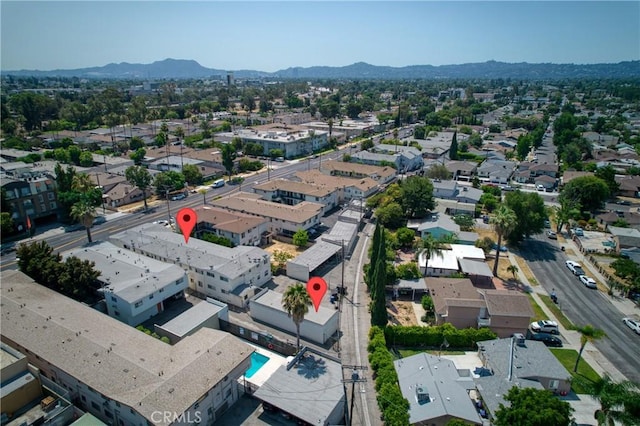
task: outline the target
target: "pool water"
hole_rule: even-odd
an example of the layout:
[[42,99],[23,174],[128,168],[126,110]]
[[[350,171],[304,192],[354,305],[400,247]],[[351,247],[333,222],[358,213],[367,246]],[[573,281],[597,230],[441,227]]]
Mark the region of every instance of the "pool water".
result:
[[257,352],[253,352],[251,356],[251,363],[250,368],[246,371],[245,376],[247,378],[251,378],[269,359],[268,357]]

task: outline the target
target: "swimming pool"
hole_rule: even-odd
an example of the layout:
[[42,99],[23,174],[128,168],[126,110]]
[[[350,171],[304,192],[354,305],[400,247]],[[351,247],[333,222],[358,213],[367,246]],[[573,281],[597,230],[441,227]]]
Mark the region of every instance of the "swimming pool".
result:
[[245,376],[247,378],[251,378],[270,358],[257,352],[253,352],[251,356],[251,364],[250,368],[246,371]]

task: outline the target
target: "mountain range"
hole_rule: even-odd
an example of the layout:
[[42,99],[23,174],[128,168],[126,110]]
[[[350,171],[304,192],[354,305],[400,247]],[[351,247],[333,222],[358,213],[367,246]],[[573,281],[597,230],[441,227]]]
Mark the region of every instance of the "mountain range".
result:
[[[640,60],[607,64],[508,63],[492,61],[454,65],[416,65],[401,67],[378,66],[360,62],[340,67],[319,66],[307,67],[292,67],[271,73],[253,70],[232,70],[234,78],[327,79],[444,79],[467,78],[490,79],[504,78],[533,79],[607,78],[640,78]],[[204,67],[194,60],[166,59],[149,64],[113,63],[104,66],[75,69],[42,71],[38,70],[1,71],[2,75],[46,77],[71,77],[105,79],[177,79],[200,78],[225,78],[229,70],[214,69]]]

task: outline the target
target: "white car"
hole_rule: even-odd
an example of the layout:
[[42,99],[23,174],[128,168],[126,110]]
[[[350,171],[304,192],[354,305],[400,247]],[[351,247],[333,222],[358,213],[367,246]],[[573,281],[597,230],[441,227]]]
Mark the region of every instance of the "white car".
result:
[[559,334],[558,325],[555,321],[547,320],[543,320],[535,322],[530,324],[530,328],[532,332],[538,333],[543,332],[541,333]]
[[632,318],[627,317],[622,319],[623,323],[633,330],[636,334],[640,335],[640,321],[637,320]]
[[567,260],[565,263],[567,267],[573,274],[577,276],[584,275],[584,272],[580,264],[576,262],[571,260]]
[[579,278],[582,283],[587,287],[590,288],[595,289],[597,288],[597,284],[595,280],[592,278],[585,275],[580,275]]
[[553,231],[549,230],[548,232],[547,230],[547,235],[549,239],[557,239],[557,233]]

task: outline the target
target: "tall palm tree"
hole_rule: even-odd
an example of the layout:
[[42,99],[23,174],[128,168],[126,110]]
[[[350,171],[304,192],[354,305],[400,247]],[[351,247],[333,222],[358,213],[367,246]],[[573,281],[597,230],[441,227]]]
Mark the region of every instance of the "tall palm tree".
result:
[[557,226],[557,232],[561,233],[564,225],[569,224],[569,220],[578,218],[580,215],[580,204],[573,202],[570,200],[561,200],[560,206],[552,207],[556,218]]
[[505,205],[500,205],[500,207],[496,210],[494,215],[490,220],[498,237],[497,244],[495,261],[492,275],[497,276],[498,267],[499,261],[500,249],[502,246],[502,242],[503,236],[509,233],[515,226],[517,222],[517,217],[514,211]]
[[83,199],[74,204],[71,208],[70,215],[73,219],[85,226],[87,234],[88,242],[91,243],[92,239],[90,229],[93,224],[93,222],[97,215],[95,207],[87,200]]
[[83,193],[87,193],[96,186],[92,181],[88,173],[78,173],[73,176],[72,182],[71,186],[73,190]]
[[202,195],[203,195],[203,205],[206,205],[206,198],[207,190],[203,188],[201,189],[199,189],[198,192],[199,193]]
[[[436,239],[433,235],[429,234],[426,237],[421,239],[418,243],[418,249],[416,255],[418,260],[423,253],[426,258],[425,266],[431,258],[437,255],[441,255],[442,251],[444,248],[445,244],[452,243],[456,240],[455,234],[441,237],[442,238]],[[425,275],[426,273],[426,265],[425,267]]]
[[578,331],[581,335],[581,344],[576,362],[574,368],[574,372],[577,372],[578,367],[581,356],[585,347],[588,342],[592,342],[596,340],[606,336],[606,334],[603,330],[596,328],[589,324],[581,327],[577,326],[573,327],[573,330]]
[[312,301],[305,287],[301,284],[295,284],[288,287],[284,293],[282,303],[284,308],[287,312],[289,317],[291,317],[296,327],[296,346],[299,351],[300,348],[300,325],[304,319],[304,316],[308,313],[309,308],[312,304]]
[[507,271],[512,273],[514,280],[516,279],[516,275],[519,271],[519,269],[515,264],[514,266],[513,264],[508,267],[507,266]]
[[594,418],[598,421],[598,425],[613,426],[617,422],[623,425],[636,425],[640,424],[640,386],[636,383],[626,380],[619,382],[615,382],[606,373],[602,378],[589,384],[587,388],[591,396],[599,402],[601,407],[594,414]]

